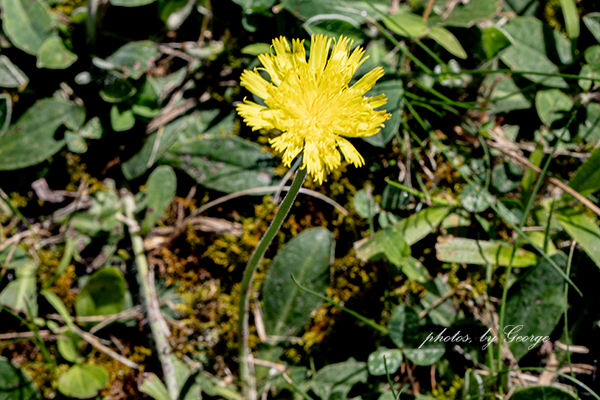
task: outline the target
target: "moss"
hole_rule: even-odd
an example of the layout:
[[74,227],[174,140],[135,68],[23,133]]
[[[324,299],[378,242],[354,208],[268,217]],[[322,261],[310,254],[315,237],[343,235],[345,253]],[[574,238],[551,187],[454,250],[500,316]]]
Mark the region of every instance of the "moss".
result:
[[464,379],[457,376],[455,376],[451,384],[449,384],[445,381],[441,381],[438,385],[438,387],[432,391],[432,395],[438,400],[453,400],[461,398],[461,390],[464,386]]

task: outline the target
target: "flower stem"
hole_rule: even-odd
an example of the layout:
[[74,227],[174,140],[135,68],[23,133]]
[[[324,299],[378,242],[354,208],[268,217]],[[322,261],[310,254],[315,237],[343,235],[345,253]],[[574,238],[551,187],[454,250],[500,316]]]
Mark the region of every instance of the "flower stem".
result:
[[[253,254],[246,267],[241,284],[240,295],[239,312],[238,331],[240,335],[239,347],[240,361],[240,377],[245,386],[243,391],[247,392],[250,384],[250,372],[248,358],[250,353],[248,344],[249,332],[249,327],[248,320],[250,305],[250,290],[253,278],[258,266],[274,237],[280,228],[305,180],[307,173],[307,168],[298,171],[286,196],[277,210],[275,217],[268,229],[255,249]],[[247,395],[244,398],[248,399],[251,397]]]

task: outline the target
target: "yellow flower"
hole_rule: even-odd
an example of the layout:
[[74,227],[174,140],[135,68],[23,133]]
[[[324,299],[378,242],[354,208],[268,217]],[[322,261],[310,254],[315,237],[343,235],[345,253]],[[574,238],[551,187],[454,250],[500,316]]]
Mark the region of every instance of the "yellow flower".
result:
[[[237,111],[253,129],[279,129],[282,134],[270,140],[272,147],[283,154],[283,163],[289,167],[296,156],[303,152],[303,162],[301,168],[307,168],[307,172],[320,184],[326,179],[326,175],[341,164],[340,150],[346,160],[358,167],[364,165],[364,159],[349,141],[342,137],[365,137],[375,135],[391,115],[383,111],[373,110],[386,104],[385,94],[372,97],[363,96],[385,74],[380,66],[365,75],[352,86],[348,86],[356,70],[367,58],[363,49],[359,47],[350,52],[352,41],[342,35],[334,44],[330,54],[332,39],[322,35],[313,35],[311,39],[310,56],[307,62],[304,41],[293,39],[291,50],[286,38],[282,37],[273,40],[274,53],[258,55],[263,67],[244,71],[241,77],[241,85],[265,101],[266,107],[244,99],[244,103],[237,106]],[[262,77],[259,70],[266,72],[270,77],[270,83]]]

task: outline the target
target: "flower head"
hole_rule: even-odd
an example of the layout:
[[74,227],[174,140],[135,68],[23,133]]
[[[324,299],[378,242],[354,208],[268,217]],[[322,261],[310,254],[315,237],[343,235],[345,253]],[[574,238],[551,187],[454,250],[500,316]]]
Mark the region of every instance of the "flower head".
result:
[[[347,161],[358,167],[364,165],[364,159],[349,141],[342,137],[365,137],[375,135],[390,116],[386,111],[374,111],[386,103],[385,95],[370,97],[363,96],[384,74],[382,67],[373,69],[350,87],[349,83],[357,69],[367,58],[363,49],[359,47],[350,52],[352,41],[342,36],[337,41],[333,40],[333,48],[330,53],[332,39],[322,35],[312,35],[311,40],[310,55],[307,62],[304,41],[298,39],[292,40],[292,49],[284,36],[273,40],[272,51],[258,56],[263,68],[243,71],[240,84],[265,101],[266,107],[244,99],[244,103],[237,106],[237,111],[253,129],[277,129],[281,131],[280,135],[270,140],[272,147],[283,154],[283,163],[289,167],[294,158],[303,152],[302,168],[307,168],[308,173],[321,184],[326,179],[326,175],[341,164],[341,153]],[[270,83],[262,77],[259,70],[266,72],[270,77]]]

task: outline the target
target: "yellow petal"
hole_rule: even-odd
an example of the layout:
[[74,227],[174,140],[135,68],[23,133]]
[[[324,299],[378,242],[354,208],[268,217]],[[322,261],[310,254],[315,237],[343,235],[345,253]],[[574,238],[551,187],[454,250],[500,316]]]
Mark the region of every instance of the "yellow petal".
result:
[[350,142],[343,138],[339,137],[336,141],[345,159],[357,167],[361,167],[364,163],[364,159],[356,149]]
[[325,69],[330,46],[331,42],[331,39],[327,39],[326,36],[320,34],[316,35],[313,34],[311,37],[311,43],[309,61],[309,68],[314,71],[320,73]]
[[236,109],[239,115],[243,118],[245,123],[253,128],[253,130],[266,129],[272,129],[273,125],[269,121],[265,120],[261,112],[268,109],[267,108],[252,102],[248,101],[244,98],[244,103],[237,106]]
[[350,90],[353,94],[361,96],[371,89],[380,78],[384,75],[384,71],[382,67],[378,67],[373,70],[367,73],[352,86]]
[[267,88],[269,84],[266,80],[262,78],[258,71],[255,70],[251,71],[245,70],[241,76],[241,85],[247,88],[249,91],[263,99],[266,99],[268,96]]

